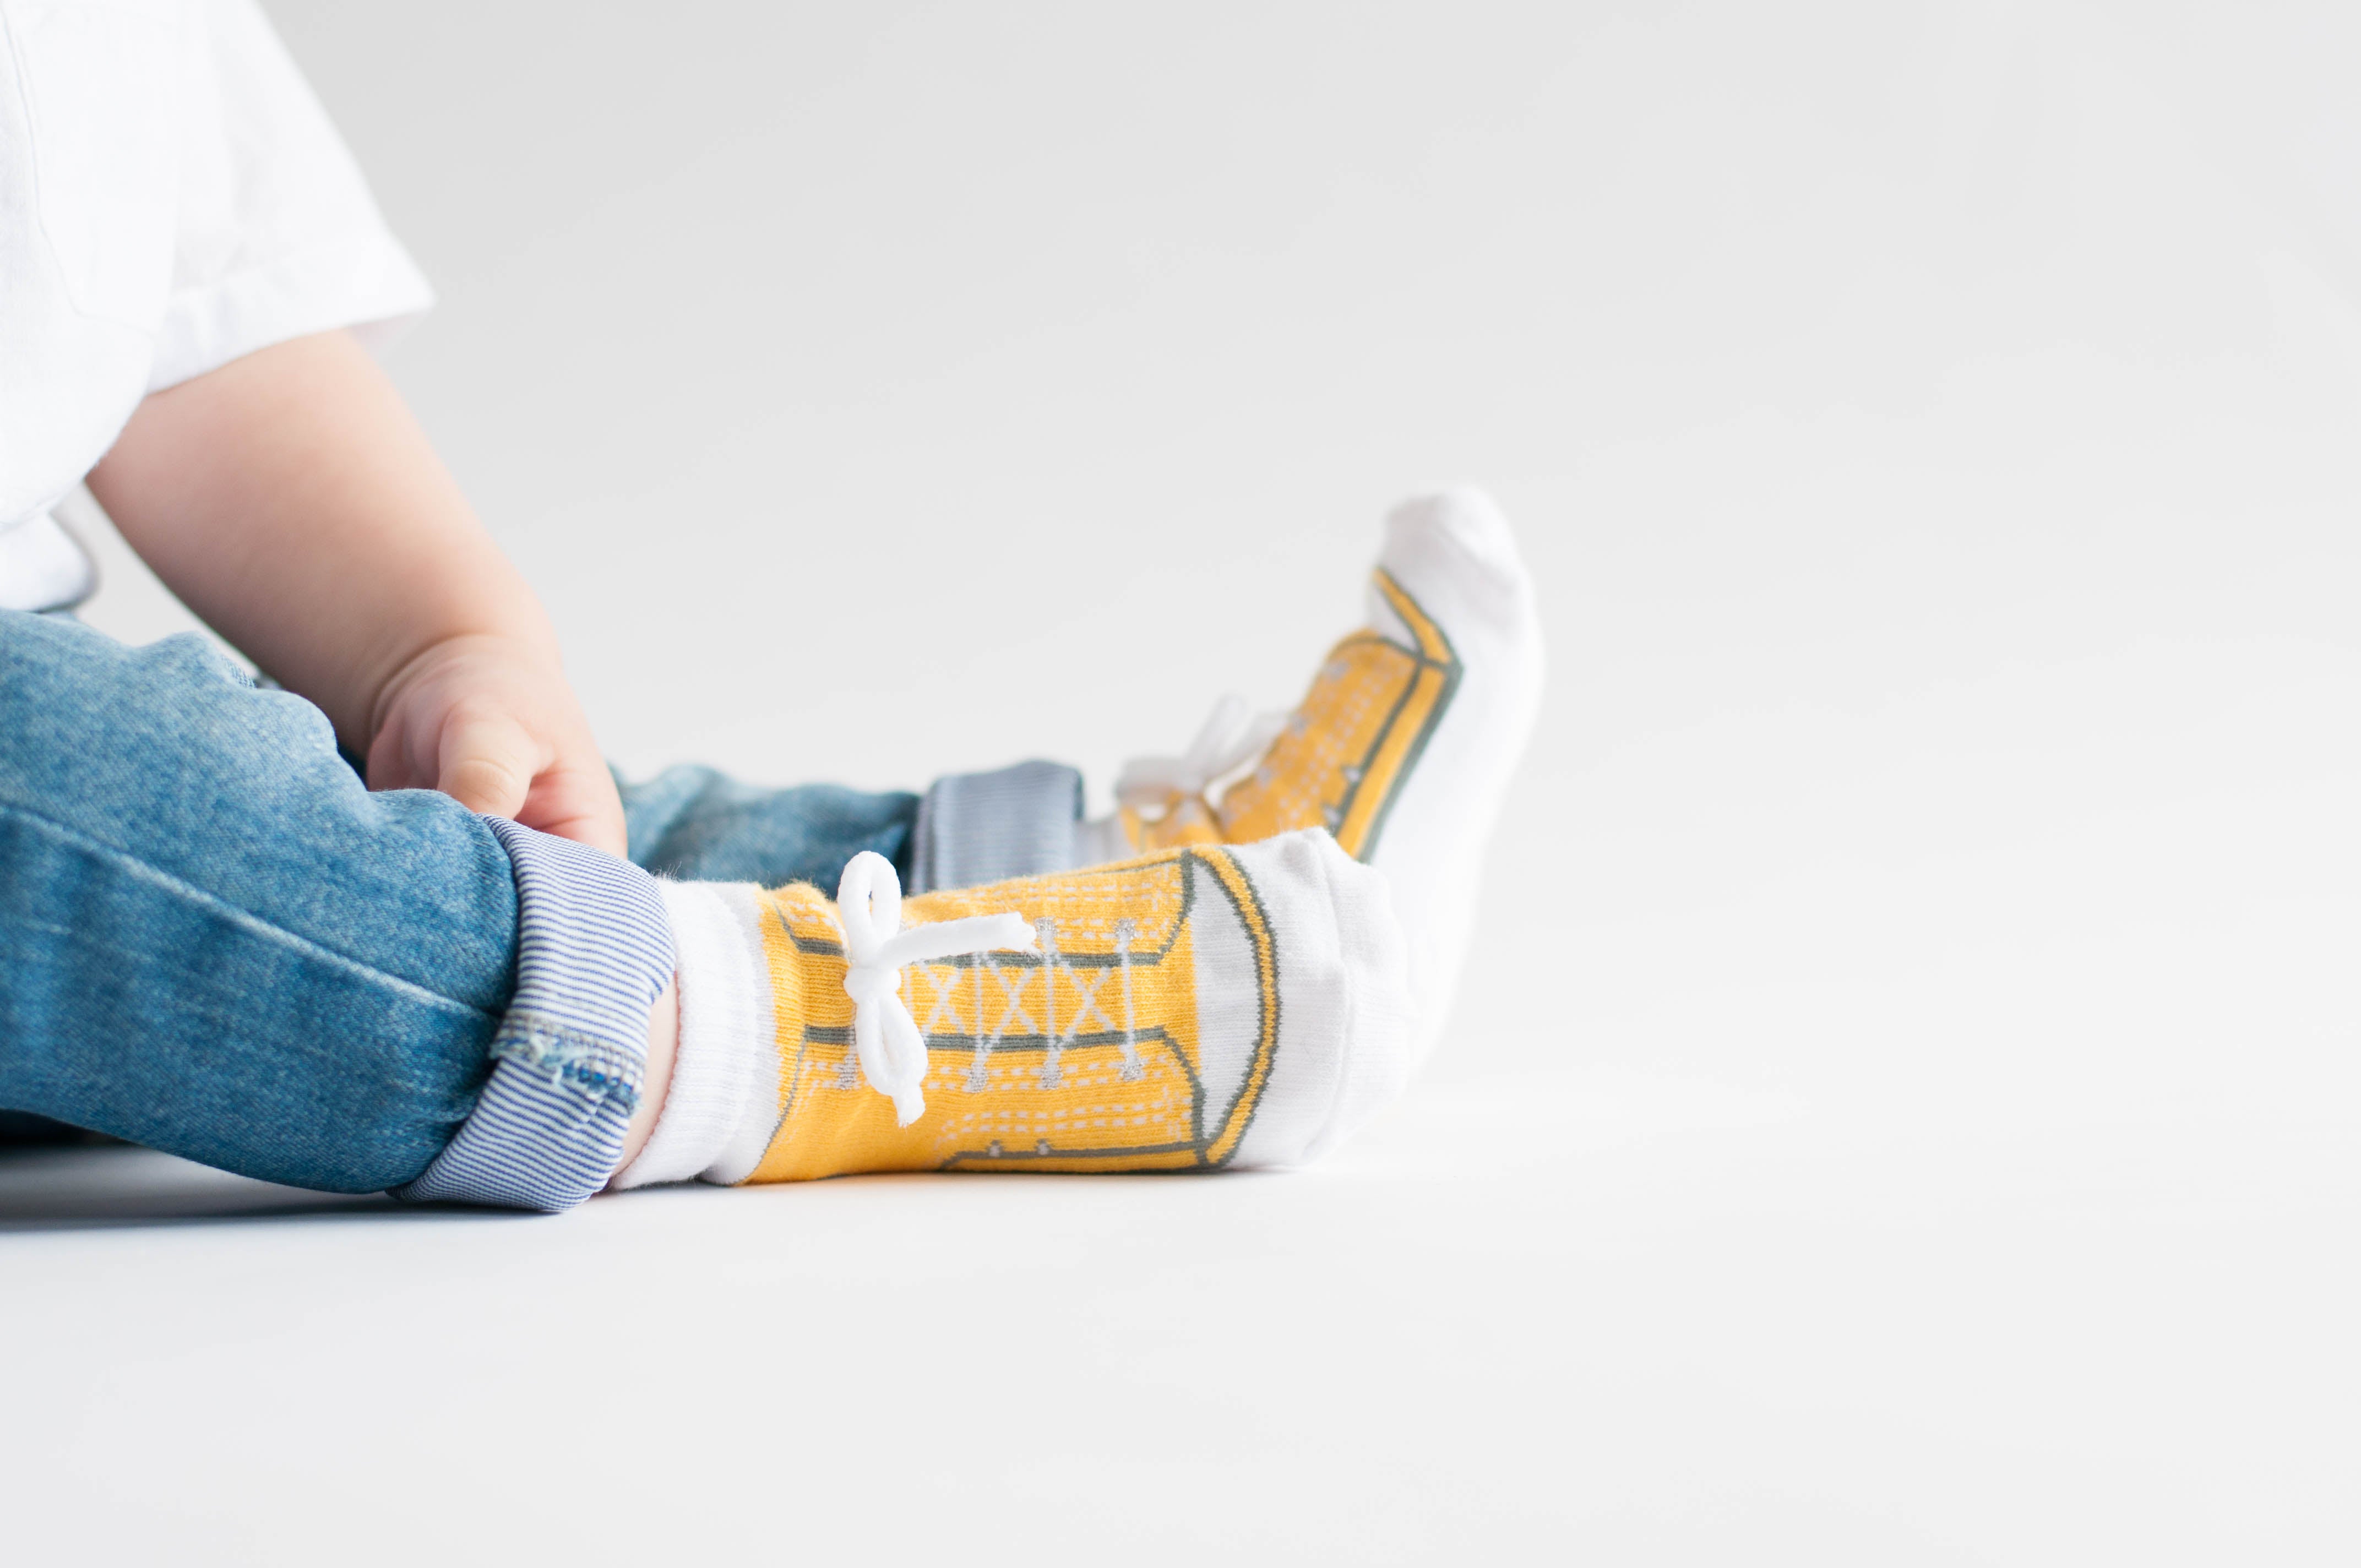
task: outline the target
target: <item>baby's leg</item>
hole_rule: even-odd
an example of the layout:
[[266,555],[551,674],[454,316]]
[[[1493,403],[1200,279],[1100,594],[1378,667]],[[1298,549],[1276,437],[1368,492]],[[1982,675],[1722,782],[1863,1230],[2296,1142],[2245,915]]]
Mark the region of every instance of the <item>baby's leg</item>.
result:
[[[913,900],[920,921],[1004,912],[1036,953],[935,963],[924,953],[848,958],[839,911],[814,893],[658,882],[628,862],[471,813],[431,791],[368,793],[341,759],[322,715],[289,694],[258,691],[194,638],[134,650],[71,624],[0,614],[0,1107],[38,1113],[260,1178],[317,1188],[565,1209],[610,1179],[636,1110],[657,1132],[631,1180],[704,1172],[748,1146],[763,1178],[885,1168],[1202,1168],[1309,1158],[1389,1094],[1401,1069],[1399,939],[1381,889],[1318,834]],[[1071,772],[1038,766],[938,784],[936,826],[963,829],[935,863],[1071,851]],[[868,1085],[858,1043],[904,975],[930,992],[924,1029],[950,1070]],[[771,793],[755,817],[775,829],[787,805],[829,799],[840,808],[801,852],[833,861],[847,846],[837,829],[893,830],[906,805],[809,791]],[[679,967],[681,1050],[669,1100],[642,1093],[656,1002]]]
[[669,932],[653,880],[620,861],[484,818],[432,792],[368,793],[336,753],[325,718],[298,697],[256,689],[193,637],[134,650],[73,624],[3,613],[0,620],[0,1107],[39,1113],[257,1177],[335,1191],[384,1189],[561,1208],[604,1182],[637,1096],[651,1003],[674,968]]

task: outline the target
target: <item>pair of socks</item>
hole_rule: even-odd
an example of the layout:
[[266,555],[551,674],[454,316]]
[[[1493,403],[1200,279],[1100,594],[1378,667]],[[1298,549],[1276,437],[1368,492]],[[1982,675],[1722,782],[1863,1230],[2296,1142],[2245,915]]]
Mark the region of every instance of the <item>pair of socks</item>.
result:
[[650,1140],[614,1186],[698,1179],[731,1184],[889,1170],[1166,1171],[1300,1164],[1319,1157],[1389,1102],[1440,1032],[1472,925],[1482,854],[1537,707],[1543,655],[1531,587],[1506,522],[1481,493],[1462,489],[1417,499],[1393,511],[1371,583],[1369,622],[1335,645],[1294,711],[1268,721],[1227,702],[1185,755],[1134,762],[1118,784],[1119,812],[1092,828],[1109,864],[903,900],[890,862],[857,856],[833,897],[807,884],[664,883],[678,958],[680,1034],[672,1082]]

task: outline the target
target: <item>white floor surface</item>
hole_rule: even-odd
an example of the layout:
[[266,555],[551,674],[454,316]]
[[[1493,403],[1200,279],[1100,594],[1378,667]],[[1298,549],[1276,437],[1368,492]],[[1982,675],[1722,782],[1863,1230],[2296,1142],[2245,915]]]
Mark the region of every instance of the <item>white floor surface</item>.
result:
[[0,1164],[0,1334],[38,1353],[15,1359],[0,1462],[9,1560],[210,1563],[879,1562],[1863,1563],[2332,1563],[2356,1535],[2361,1296],[2347,1263],[2361,1206],[2348,1130],[2305,1124],[1862,1125],[1679,1081],[1568,1070],[1481,1077],[1421,1093],[1331,1166],[1307,1174],[1205,1179],[870,1179],[738,1193],[667,1190],[603,1201],[560,1223],[321,1198],[217,1175],[138,1150],[80,1150]]

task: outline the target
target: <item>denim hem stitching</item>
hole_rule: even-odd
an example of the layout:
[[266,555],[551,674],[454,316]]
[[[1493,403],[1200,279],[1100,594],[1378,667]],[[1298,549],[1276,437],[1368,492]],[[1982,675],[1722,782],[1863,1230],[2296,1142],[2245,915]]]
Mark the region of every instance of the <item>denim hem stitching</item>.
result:
[[542,1014],[511,1008],[489,1049],[490,1056],[587,1089],[616,1104],[627,1113],[637,1108],[644,1067],[643,1055]]

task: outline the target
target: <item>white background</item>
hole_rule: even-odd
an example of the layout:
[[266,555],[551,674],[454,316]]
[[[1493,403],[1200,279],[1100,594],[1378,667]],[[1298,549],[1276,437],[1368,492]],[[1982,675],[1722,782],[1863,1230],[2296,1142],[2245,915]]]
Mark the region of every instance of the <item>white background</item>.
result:
[[[1382,508],[1432,482],[1482,481],[1517,523],[1543,598],[1554,684],[1490,864],[1490,898],[1451,1038],[1400,1110],[1319,1172],[1200,1182],[900,1180],[610,1199],[555,1223],[389,1214],[97,1153],[0,1166],[0,1330],[24,1358],[0,1432],[0,1538],[191,1561],[681,1560],[1832,1563],[2349,1562],[2360,1549],[2360,1036],[2351,958],[2361,931],[2361,33],[2335,5],[1660,5],[352,6],[280,0],[269,7],[445,302],[388,360],[491,526],[548,598],[601,736],[628,771],[706,760],[754,779],[899,785],[1040,753],[1087,767],[1180,745],[1222,691],[1284,705],[1351,618]],[[153,636],[173,609],[114,552],[100,624]]]

